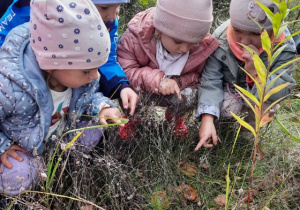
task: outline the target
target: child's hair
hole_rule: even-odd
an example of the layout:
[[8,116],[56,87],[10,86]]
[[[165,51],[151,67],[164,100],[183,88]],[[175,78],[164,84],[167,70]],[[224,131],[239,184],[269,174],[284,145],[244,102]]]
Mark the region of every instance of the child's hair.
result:
[[[260,27],[254,22],[260,23],[259,24],[268,31],[272,31],[272,24],[267,17],[265,11],[253,0],[232,0],[230,4],[230,17],[231,25],[234,27],[244,31],[248,31],[258,33],[262,32],[261,31]],[[260,2],[270,9],[274,14],[278,9],[278,8],[272,1],[268,0],[257,0]]]
[[130,3],[130,0],[92,0],[93,3],[97,5],[98,4],[117,4]]
[[153,22],[155,28],[162,32],[162,33],[179,40],[191,43],[197,43],[203,40],[206,35],[209,31],[213,20],[212,11],[212,0],[191,0],[187,1],[179,0],[158,0],[157,2],[156,9]]
[[32,0],[31,5],[30,34],[31,32],[30,42],[35,55],[41,69],[49,70],[56,69],[88,69],[97,68],[102,65],[107,61],[110,50],[110,41],[109,34],[94,4],[89,0],[48,0],[38,1]]

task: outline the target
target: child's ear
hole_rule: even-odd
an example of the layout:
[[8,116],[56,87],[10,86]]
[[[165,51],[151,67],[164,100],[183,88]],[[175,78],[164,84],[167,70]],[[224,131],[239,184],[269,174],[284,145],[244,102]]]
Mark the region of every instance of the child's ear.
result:
[[49,75],[50,71],[51,70],[44,70],[43,68],[43,71],[47,72]]
[[161,36],[161,32],[157,29],[155,29],[155,37],[158,41],[159,40]]
[[43,73],[49,74],[53,73],[53,70],[49,70],[48,68],[48,70],[44,69],[41,70],[45,72]]

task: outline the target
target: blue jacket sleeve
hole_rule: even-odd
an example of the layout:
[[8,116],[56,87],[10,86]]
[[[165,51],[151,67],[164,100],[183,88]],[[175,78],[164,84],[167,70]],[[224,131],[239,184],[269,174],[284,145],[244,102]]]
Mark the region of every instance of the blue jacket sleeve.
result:
[[129,83],[124,71],[123,70],[117,61],[117,54],[116,50],[118,42],[118,20],[116,19],[114,25],[110,31],[111,45],[111,50],[107,63],[100,67],[99,68],[100,76],[101,74],[100,81],[100,92],[101,92],[107,97],[111,97],[111,96],[117,88],[119,88],[118,89],[112,98],[114,99],[116,98],[120,98],[120,93],[122,89],[126,87],[130,87]]
[[1,47],[3,43],[5,39],[5,38],[10,30],[15,27],[29,21],[30,17],[30,8],[29,3],[30,5],[30,0],[14,0],[12,4],[8,7],[6,11],[0,20],[0,45]]

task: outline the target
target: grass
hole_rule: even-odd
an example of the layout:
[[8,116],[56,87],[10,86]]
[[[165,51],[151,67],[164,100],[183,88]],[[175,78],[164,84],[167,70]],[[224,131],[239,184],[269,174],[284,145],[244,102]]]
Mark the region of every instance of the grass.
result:
[[[103,144],[87,155],[79,152],[74,155],[64,155],[58,168],[59,172],[54,179],[54,187],[50,189],[50,193],[66,196],[62,197],[56,195],[50,196],[51,209],[79,209],[83,206],[90,206],[85,200],[105,209],[163,209],[167,206],[171,209],[218,209],[222,208],[213,200],[219,195],[226,194],[226,182],[227,168],[230,163],[229,177],[230,181],[228,199],[228,209],[245,209],[247,205],[241,201],[247,196],[248,180],[251,166],[253,143],[246,134],[240,134],[234,146],[235,136],[239,126],[236,122],[218,122],[217,127],[222,142],[210,149],[204,148],[196,152],[194,148],[198,140],[198,133],[199,123],[193,119],[193,113],[187,113],[189,133],[189,138],[184,140],[173,138],[173,125],[165,122],[163,118],[153,112],[154,106],[145,111],[143,119],[136,129],[135,135],[131,142],[123,141],[119,139],[117,127],[109,127],[109,139],[104,139]],[[300,167],[299,144],[289,138],[276,123],[272,122],[263,134],[260,146],[265,155],[262,160],[257,161],[254,176],[254,200],[251,204],[252,209],[261,209],[268,203],[269,209],[296,209],[300,207]],[[296,100],[292,100],[291,104],[284,102],[278,116],[281,121],[299,138],[297,125],[290,121],[300,114],[297,108],[300,103]],[[29,207],[46,209],[46,195],[35,193],[26,193],[15,198],[21,207]],[[199,203],[186,200],[181,192],[178,192],[177,187],[183,183],[196,189]],[[163,202],[153,201],[153,195],[160,190],[166,194],[167,205]],[[195,166],[195,173],[183,173],[182,165]],[[58,181],[59,173],[63,171],[62,179]],[[69,162],[64,166],[65,161]]]
[[[198,141],[198,131],[200,122],[194,120],[192,111],[186,115],[188,123],[189,137],[184,140],[176,139],[173,134],[173,124],[166,123],[163,116],[164,109],[155,112],[156,108],[151,106],[145,109],[142,120],[136,129],[134,137],[131,142],[120,140],[118,133],[118,127],[108,127],[109,138],[105,140],[88,155],[78,151],[66,151],[61,160],[49,191],[49,202],[52,209],[79,209],[84,206],[94,205],[105,209],[163,209],[167,206],[171,209],[223,209],[213,200],[219,195],[226,194],[227,185],[226,180],[227,170],[229,165],[229,176],[228,209],[245,209],[246,205],[242,200],[247,196],[248,182],[252,159],[253,145],[252,138],[245,132],[241,132],[235,143],[235,136],[240,126],[235,122],[218,122],[216,126],[222,142],[212,148],[202,148],[198,151],[193,151]],[[253,191],[254,200],[251,204],[251,209],[261,209],[267,204],[269,209],[300,209],[300,144],[292,140],[273,120],[262,132],[260,147],[264,153],[264,158],[256,162]],[[282,103],[277,117],[295,137],[300,138],[299,127],[299,110],[300,102],[296,95],[300,92],[297,86],[292,97]],[[8,200],[8,206],[14,199],[21,208],[48,209],[46,192],[42,185],[37,189],[40,193],[29,192],[15,197],[5,196]],[[182,192],[178,192],[178,186],[184,184],[192,187],[196,190],[198,198],[195,202],[185,199]],[[165,193],[167,201],[160,197],[158,201],[153,198],[158,191]],[[299,85],[299,67],[294,75]]]

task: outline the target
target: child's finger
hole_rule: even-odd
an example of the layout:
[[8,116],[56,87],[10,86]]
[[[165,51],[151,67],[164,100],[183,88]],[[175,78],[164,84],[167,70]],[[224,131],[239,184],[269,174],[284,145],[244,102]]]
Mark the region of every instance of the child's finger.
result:
[[126,109],[128,109],[128,97],[126,96],[125,95],[122,99],[123,108]]
[[218,141],[218,136],[216,135],[212,135],[213,144],[216,145]]
[[214,146],[215,145],[207,143],[203,145],[203,147],[210,148]]
[[121,123],[121,120],[113,119],[110,120],[114,123]]
[[4,166],[9,169],[10,169],[14,166],[8,161],[7,155],[3,155],[5,156],[1,156],[1,161]]
[[106,120],[107,119],[101,118],[100,117],[100,121],[99,121],[101,125],[107,125],[108,124]]
[[[23,157],[20,155],[14,150],[8,150],[8,156],[9,156],[18,161],[21,162],[23,161]],[[26,151],[25,152],[26,154]]]
[[137,101],[138,103],[138,98],[133,98],[132,100],[131,98],[130,105],[130,115],[133,116],[135,112]]
[[203,137],[204,138],[201,138],[195,149],[196,151],[200,149],[206,142],[207,138]]
[[175,91],[179,99],[183,98],[181,96],[181,95],[179,87],[177,87],[179,86],[175,87]]
[[26,154],[29,154],[29,152],[25,150],[25,149],[18,145],[14,145],[10,148],[17,150],[18,151],[20,151]]

